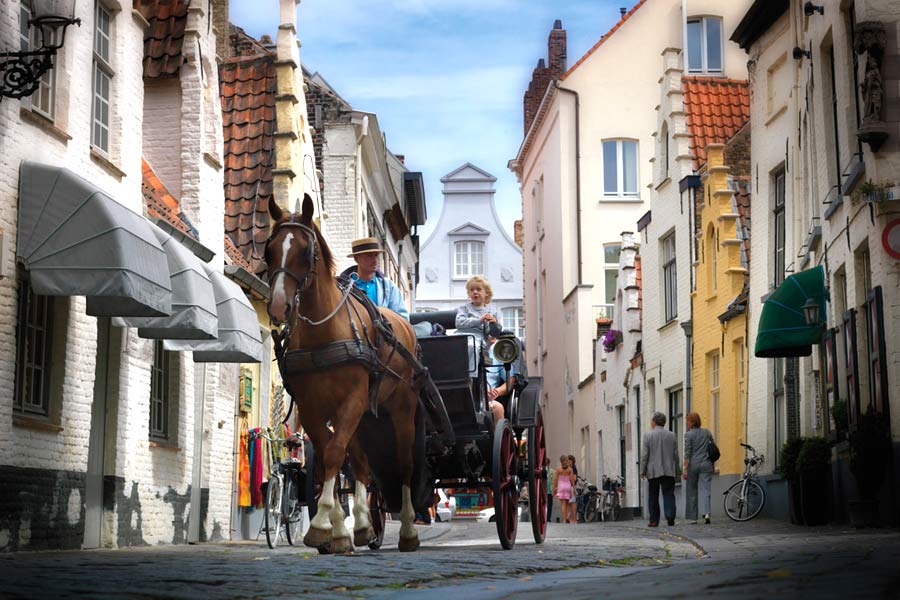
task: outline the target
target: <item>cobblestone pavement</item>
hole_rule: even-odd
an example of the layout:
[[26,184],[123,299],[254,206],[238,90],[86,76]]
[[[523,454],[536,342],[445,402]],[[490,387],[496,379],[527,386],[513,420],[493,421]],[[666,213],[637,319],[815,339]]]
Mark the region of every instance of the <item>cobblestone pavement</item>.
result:
[[364,549],[351,556],[321,556],[305,548],[281,547],[270,551],[264,544],[247,542],[76,552],[28,553],[0,556],[0,598],[288,598],[292,597],[403,598],[545,598],[552,596],[579,598],[625,598],[717,596],[731,598],[756,598],[790,594],[796,598],[849,597],[897,598],[900,587],[900,532],[889,530],[858,531],[840,527],[805,528],[774,521],[757,520],[747,523],[717,522],[710,526],[683,524],[649,530],[642,521],[569,525],[551,524],[547,542],[540,546],[533,544],[529,523],[521,523],[518,543],[512,551],[501,550],[493,524],[462,521],[419,528],[423,547],[417,553],[401,554],[396,551],[397,525],[389,522],[385,547],[376,553]]

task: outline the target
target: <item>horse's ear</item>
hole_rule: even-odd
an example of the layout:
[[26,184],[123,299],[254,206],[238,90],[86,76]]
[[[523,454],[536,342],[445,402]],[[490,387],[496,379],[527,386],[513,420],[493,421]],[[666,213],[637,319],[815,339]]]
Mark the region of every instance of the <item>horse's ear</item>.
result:
[[269,213],[275,222],[280,221],[283,217],[283,212],[281,208],[277,203],[273,194],[269,199]]
[[308,194],[304,194],[304,197],[302,205],[301,220],[307,224],[311,223],[314,211],[314,204],[312,198]]

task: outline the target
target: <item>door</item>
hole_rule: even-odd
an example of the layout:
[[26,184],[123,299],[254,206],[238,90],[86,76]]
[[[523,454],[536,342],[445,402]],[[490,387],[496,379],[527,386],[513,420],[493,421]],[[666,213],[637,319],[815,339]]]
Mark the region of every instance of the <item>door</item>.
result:
[[110,318],[98,318],[97,348],[94,391],[91,414],[88,460],[85,487],[85,528],[83,548],[97,548],[101,546],[101,533],[106,420],[109,392]]

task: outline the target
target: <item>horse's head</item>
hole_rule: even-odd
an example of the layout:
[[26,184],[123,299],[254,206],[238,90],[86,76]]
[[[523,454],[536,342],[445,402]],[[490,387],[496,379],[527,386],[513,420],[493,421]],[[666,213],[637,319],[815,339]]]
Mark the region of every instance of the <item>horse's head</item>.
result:
[[333,261],[331,254],[312,219],[314,209],[313,200],[305,194],[300,213],[286,214],[271,197],[268,210],[274,222],[265,250],[265,254],[271,295],[267,308],[271,320],[276,326],[287,322],[301,294],[315,284],[316,275],[332,275]]

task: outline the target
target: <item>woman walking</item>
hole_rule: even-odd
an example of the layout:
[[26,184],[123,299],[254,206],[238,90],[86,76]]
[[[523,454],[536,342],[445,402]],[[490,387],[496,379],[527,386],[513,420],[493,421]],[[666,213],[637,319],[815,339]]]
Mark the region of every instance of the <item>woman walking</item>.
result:
[[554,493],[560,501],[561,512],[563,519],[563,523],[567,523],[571,522],[569,505],[572,498],[575,476],[573,472],[567,455],[560,456],[560,466],[556,471],[556,481]]
[[713,471],[713,465],[708,456],[708,448],[713,439],[712,434],[706,429],[701,427],[701,418],[695,411],[686,416],[687,430],[684,437],[684,460],[683,479],[687,481],[685,515],[687,521],[694,524],[698,523],[698,514],[702,514],[706,524],[710,524],[710,510],[711,482]]
[[568,457],[570,465],[574,475],[573,482],[573,495],[575,498],[575,502],[570,502],[570,517],[569,522],[575,523],[579,522],[579,516],[583,515],[583,496],[578,493],[578,471],[575,456],[570,454]]

